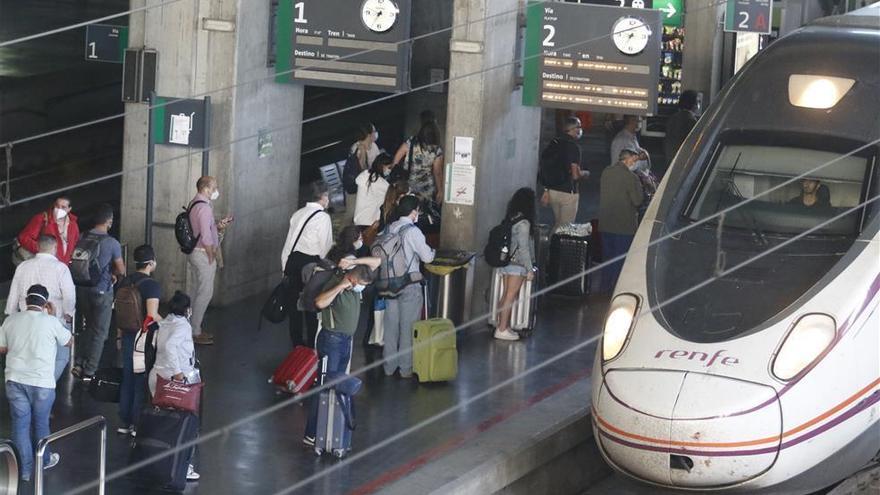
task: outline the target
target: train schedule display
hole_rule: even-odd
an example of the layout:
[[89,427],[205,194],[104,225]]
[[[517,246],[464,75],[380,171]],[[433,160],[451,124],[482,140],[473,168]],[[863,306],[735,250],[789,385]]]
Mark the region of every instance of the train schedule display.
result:
[[388,92],[409,90],[409,74],[411,43],[407,41],[410,31],[411,0],[280,0],[276,18],[276,81],[287,83],[299,82],[311,85]]
[[662,31],[662,12],[658,10],[556,2],[540,2],[530,1],[527,6],[526,57],[524,68],[523,101],[524,105],[583,110],[646,115],[656,113]]

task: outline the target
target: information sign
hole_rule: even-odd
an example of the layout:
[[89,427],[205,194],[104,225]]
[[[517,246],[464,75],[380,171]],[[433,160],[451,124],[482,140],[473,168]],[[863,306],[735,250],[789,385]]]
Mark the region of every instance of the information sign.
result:
[[770,34],[772,27],[772,0],[727,0],[724,28],[725,31],[732,32],[747,32],[763,34]]
[[410,31],[411,0],[367,0],[355,2],[348,0],[280,0],[276,20],[276,82],[299,82],[312,85],[391,92],[408,90],[411,43],[407,41]]
[[657,10],[614,7],[557,2],[532,2],[527,7],[526,60],[524,66],[523,104],[527,105],[643,115],[655,113],[659,78],[660,49],[662,33],[661,12]]
[[183,146],[195,148],[204,148],[206,140],[205,136],[207,111],[205,99],[181,99],[157,96],[152,111],[152,136],[154,144],[162,144]]
[[118,63],[122,63],[124,59],[124,53],[128,45],[128,26],[121,26],[92,24],[86,26],[85,49],[85,59],[89,61]]

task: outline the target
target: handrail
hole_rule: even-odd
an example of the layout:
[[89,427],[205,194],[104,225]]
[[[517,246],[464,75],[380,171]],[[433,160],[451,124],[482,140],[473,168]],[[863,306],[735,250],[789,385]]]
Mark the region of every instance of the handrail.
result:
[[103,416],[99,415],[86,420],[51,434],[38,442],[35,456],[34,479],[35,486],[34,495],[43,495],[43,458],[48,445],[53,442],[93,426],[98,425],[100,429],[100,455],[98,495],[104,495],[105,491],[106,469],[107,437],[107,424],[106,420]]

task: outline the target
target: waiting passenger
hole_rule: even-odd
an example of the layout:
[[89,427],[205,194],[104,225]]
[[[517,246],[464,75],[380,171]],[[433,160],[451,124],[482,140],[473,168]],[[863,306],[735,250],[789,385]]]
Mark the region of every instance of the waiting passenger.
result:
[[[151,396],[155,395],[157,380],[158,375],[167,380],[189,383],[200,383],[199,371],[195,366],[194,344],[190,319],[193,313],[190,296],[177,290],[169,302],[169,314],[159,322],[159,329],[156,333],[155,347],[156,351],[156,360],[148,378],[148,385]],[[199,479],[199,475],[190,463],[187,474],[187,481],[195,481]]]
[[554,214],[554,221],[553,232],[558,226],[572,223],[576,220],[579,204],[579,182],[589,178],[589,172],[580,168],[581,151],[577,142],[583,135],[582,122],[576,117],[570,117],[565,120],[562,132],[548,144],[541,154],[539,181],[544,190],[541,199],[542,206],[550,206]]
[[628,150],[635,151],[638,155],[638,159],[635,170],[642,171],[646,171],[650,169],[649,156],[647,150],[640,146],[637,134],[641,127],[642,121],[640,117],[633,115],[624,115],[624,127],[613,139],[610,150],[612,160],[618,159],[622,150]]
[[[381,258],[370,256],[369,251],[364,244],[363,237],[358,226],[347,226],[341,230],[336,243],[331,249],[327,256],[328,260],[344,271],[350,270],[360,265],[367,266],[371,271],[378,269],[381,263]],[[361,295],[361,311],[356,331],[363,331],[363,341],[366,345],[373,328],[373,312],[376,295],[373,286],[368,286]]]
[[[331,381],[347,373],[351,356],[353,335],[356,331],[361,308],[361,293],[374,279],[373,271],[365,265],[359,265],[353,269],[333,276],[326,284],[322,293],[316,297],[315,306],[321,309],[322,329],[318,335],[316,349],[320,359],[326,358],[326,380]],[[310,411],[304,437],[304,444],[314,447],[317,425],[318,401],[316,396],[309,401]]]
[[[630,247],[639,224],[639,209],[644,199],[641,182],[635,172],[640,155],[638,151],[625,149],[621,151],[617,163],[603,171],[600,182],[599,228],[601,232],[603,259],[606,261],[627,253]],[[602,269],[602,292],[609,293],[613,290],[623,265],[622,259]]]
[[435,121],[426,119],[416,135],[411,137],[400,146],[394,157],[396,175],[409,181],[411,193],[417,196],[424,202],[442,203],[443,187],[443,150],[441,146],[441,132]]
[[386,179],[393,167],[393,162],[390,156],[383,153],[374,160],[370,169],[364,171],[357,177],[356,182],[358,187],[353,222],[356,226],[369,227],[379,220],[381,207],[384,201],[386,193],[390,185]]
[[788,201],[789,205],[798,205],[810,208],[831,208],[829,188],[821,183],[818,179],[803,179],[801,182],[802,189],[801,194]]
[[[73,281],[68,266],[55,257],[57,244],[54,237],[47,235],[41,235],[39,239],[39,251],[35,257],[22,263],[16,268],[10,287],[5,311],[8,316],[28,309],[26,300],[27,288],[37,284],[46,287],[50,295],[50,301],[56,311],[56,316],[65,328],[71,330],[75,313],[76,299],[76,293]],[[61,344],[58,349],[54,373],[57,382],[70,359],[70,348]]]
[[519,335],[510,329],[512,306],[525,280],[534,280],[534,236],[536,231],[535,222],[535,192],[530,188],[522,188],[515,192],[508,204],[505,218],[512,223],[512,232],[509,249],[512,254],[509,265],[499,269],[503,274],[503,287],[502,298],[499,304],[501,308],[497,326],[493,337],[502,340],[519,340]]
[[400,200],[408,194],[410,190],[408,181],[404,180],[400,180],[391,184],[387,192],[382,206],[380,209],[380,223],[378,227],[377,233],[383,232],[387,226],[394,222],[396,219],[397,208]]
[[[26,311],[11,315],[0,327],[0,353],[6,354],[5,378],[6,382],[6,394],[10,407],[12,440],[16,448],[21,466],[21,476],[24,481],[30,481],[34,470],[34,448],[39,440],[50,435],[50,414],[56,397],[54,371],[57,348],[60,345],[71,346],[73,341],[72,335],[55,316],[55,308],[49,300],[50,295],[47,289],[41,285],[34,285],[28,288],[26,295]],[[47,451],[45,470],[54,466],[60,461],[60,454]]]
[[65,264],[69,264],[75,247],[80,237],[80,233],[76,216],[72,214],[70,200],[66,197],[62,196],[55,199],[53,207],[32,217],[24,229],[19,233],[17,240],[20,247],[13,254],[13,259],[18,262],[31,258],[39,252],[39,236],[48,235],[56,239],[56,252],[53,253],[59,261]]
[[371,166],[379,155],[380,151],[376,143],[379,135],[373,123],[365,122],[358,127],[355,134],[356,140],[351,147],[343,171],[343,181],[346,191],[346,209],[342,220],[344,225],[352,222],[357,210],[357,192],[353,189],[358,188],[357,178],[362,172],[370,170]]

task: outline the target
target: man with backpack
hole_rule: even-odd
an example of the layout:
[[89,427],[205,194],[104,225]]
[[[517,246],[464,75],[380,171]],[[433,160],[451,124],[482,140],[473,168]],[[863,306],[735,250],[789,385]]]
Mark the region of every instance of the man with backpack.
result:
[[[300,311],[296,306],[303,288],[302,270],[306,265],[317,262],[326,257],[333,244],[331,216],[325,211],[330,204],[328,187],[321,180],[310,184],[310,193],[307,204],[290,216],[289,229],[281,255],[282,269],[289,282],[289,332],[293,347],[302,345],[313,348],[317,331],[317,314],[310,311]],[[303,328],[307,335],[303,337]]]
[[228,216],[217,222],[214,215],[212,202],[217,200],[220,195],[216,178],[209,176],[202,176],[196,183],[197,193],[189,205],[187,210],[194,237],[197,241],[195,247],[188,256],[188,263],[190,274],[189,282],[193,285],[188,291],[192,296],[192,311],[191,324],[193,332],[193,340],[196,344],[207,345],[213,344],[213,335],[202,329],[203,318],[213,296],[215,278],[218,258],[220,254],[220,233],[233,221],[232,216]]
[[551,141],[541,154],[539,176],[539,182],[545,188],[541,200],[542,205],[551,207],[554,213],[554,232],[558,226],[574,222],[576,218],[579,204],[578,182],[589,177],[589,172],[580,168],[581,152],[576,140],[584,136],[580,120],[574,117],[570,117],[565,120],[563,132]]
[[[384,316],[384,342],[383,353],[385,374],[390,377],[399,367],[401,378],[408,378],[412,377],[412,338],[413,324],[420,319],[420,314],[424,303],[421,285],[422,277],[420,270],[420,263],[430,263],[434,259],[435,251],[428,246],[424,235],[416,225],[420,216],[419,198],[412,196],[406,196],[400,199],[398,207],[399,219],[391,224],[384,235],[379,237],[373,247],[372,254],[381,259],[380,274],[376,283],[376,288],[380,296],[386,299],[386,308]],[[402,356],[396,356],[400,352],[404,352]]]
[[73,254],[70,269],[74,282],[77,286],[77,307],[83,315],[85,322],[82,338],[82,346],[77,348],[76,362],[72,372],[75,377],[90,381],[98,367],[110,326],[113,303],[113,286],[118,277],[124,276],[126,271],[120,243],[108,233],[113,224],[114,216],[112,207],[108,204],[101,204],[94,217],[95,226],[80,239]]
[[125,435],[134,433],[134,427],[137,423],[139,414],[145,400],[145,395],[147,370],[134,370],[134,356],[136,339],[142,330],[146,319],[158,322],[161,318],[158,311],[161,294],[160,284],[151,277],[157,266],[155,253],[151,245],[140,245],[133,252],[136,271],[120,282],[116,293],[115,302],[117,337],[121,342],[122,363],[123,373],[120,392],[119,415],[122,423],[116,432]]

